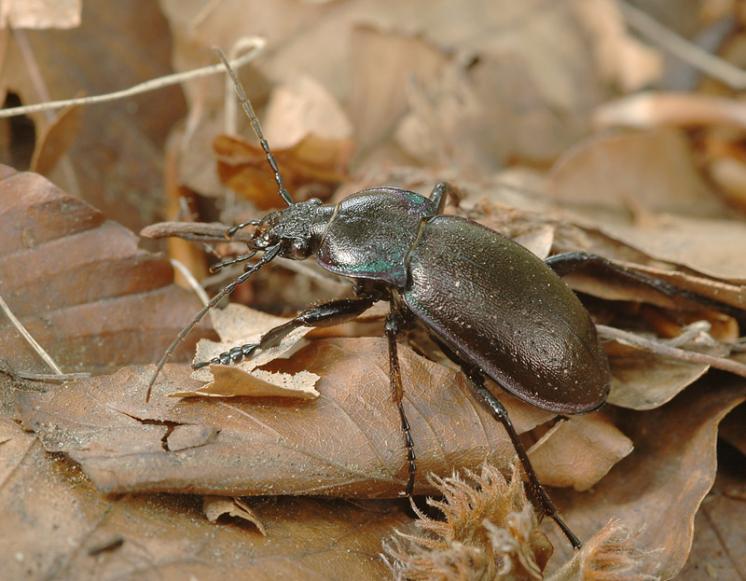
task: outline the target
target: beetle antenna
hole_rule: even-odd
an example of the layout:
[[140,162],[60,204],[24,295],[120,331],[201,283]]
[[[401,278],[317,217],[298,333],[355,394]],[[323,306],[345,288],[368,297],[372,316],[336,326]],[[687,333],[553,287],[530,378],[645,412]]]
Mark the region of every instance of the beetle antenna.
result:
[[230,294],[236,287],[246,281],[253,274],[276,257],[282,247],[278,244],[267,249],[259,261],[256,263],[247,267],[246,271],[237,277],[217,293],[195,316],[189,324],[182,329],[165,351],[156,365],[156,368],[148,384],[146,394],[146,404],[150,399],[152,389],[157,379],[167,360],[176,348],[196,325],[203,319],[206,314],[222,300],[225,296]]
[[274,178],[278,188],[278,193],[285,203],[289,206],[293,205],[293,200],[285,186],[279,170],[278,165],[272,153],[268,142],[264,136],[260,123],[242,85],[235,72],[230,65],[225,55],[221,49],[216,47],[215,49],[232,80],[235,93],[265,154],[267,160],[274,174]]

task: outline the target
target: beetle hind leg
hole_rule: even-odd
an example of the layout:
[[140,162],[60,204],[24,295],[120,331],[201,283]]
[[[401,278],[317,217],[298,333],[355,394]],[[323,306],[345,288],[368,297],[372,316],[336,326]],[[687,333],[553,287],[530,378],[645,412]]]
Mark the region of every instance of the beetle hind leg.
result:
[[397,336],[401,327],[401,320],[398,314],[392,311],[387,317],[385,327],[385,333],[388,341],[390,370],[389,374],[394,400],[398,407],[405,447],[407,451],[408,471],[408,478],[405,490],[405,495],[411,498],[413,493],[416,473],[416,458],[411,430],[403,405],[403,387],[398,356]]
[[509,417],[507,410],[497,398],[485,387],[483,375],[479,371],[463,368],[472,388],[479,398],[484,401],[491,411],[493,416],[501,422],[508,434],[524,469],[528,482],[529,497],[536,508],[544,515],[548,516],[554,520],[563,532],[575,549],[581,548],[582,544],[578,537],[571,530],[561,517],[558,510],[544,488],[539,481],[529,459],[525,449]]

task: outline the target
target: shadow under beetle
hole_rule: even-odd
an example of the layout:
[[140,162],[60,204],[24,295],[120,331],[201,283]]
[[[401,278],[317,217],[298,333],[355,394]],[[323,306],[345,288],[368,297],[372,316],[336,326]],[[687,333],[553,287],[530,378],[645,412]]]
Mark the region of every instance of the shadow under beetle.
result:
[[449,185],[440,182],[428,197],[387,186],[360,191],[335,205],[323,205],[317,198],[295,204],[284,185],[279,169],[241,84],[221,52],[220,56],[233,81],[235,91],[271,166],[280,195],[289,207],[229,229],[229,236],[248,226],[256,227],[249,245],[251,252],[217,266],[240,262],[261,253],[260,259],[219,292],[180,333],[162,357],[148,387],[148,397],[161,368],[172,351],[206,313],[252,274],[279,256],[299,260],[315,256],[320,266],[335,274],[356,279],[356,298],[333,301],[309,308],[287,322],[265,333],[258,343],[238,346],[194,367],[234,363],[276,343],[297,327],[332,325],[358,316],[379,300],[388,300],[391,308],[384,327],[389,351],[391,389],[398,408],[408,463],[408,478],[403,492],[410,497],[414,491],[416,457],[410,428],[402,402],[403,390],[397,350],[397,335],[413,318],[421,321],[446,355],[462,368],[472,389],[506,430],[527,475],[529,496],[539,512],[554,519],[576,549],[582,543],[561,518],[552,500],[539,482],[505,408],[484,385],[487,376],[515,396],[539,408],[560,414],[580,414],[594,411],[605,403],[610,387],[609,365],[587,310],[559,275],[589,264],[653,287],[666,294],[682,296],[732,312],[731,308],[684,291],[665,282],[628,271],[599,256],[578,252],[555,255],[543,261],[520,245],[466,218],[442,215],[449,192]]

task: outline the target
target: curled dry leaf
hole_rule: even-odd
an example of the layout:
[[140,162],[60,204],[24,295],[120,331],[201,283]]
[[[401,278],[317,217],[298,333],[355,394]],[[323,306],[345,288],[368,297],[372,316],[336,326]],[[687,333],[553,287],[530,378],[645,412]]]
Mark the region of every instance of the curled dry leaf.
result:
[[205,515],[210,522],[215,523],[223,516],[227,516],[237,518],[253,524],[261,534],[266,536],[266,531],[265,527],[254,512],[249,505],[240,498],[233,498],[221,496],[204,496],[202,503],[202,509]]
[[78,105],[61,110],[42,130],[36,142],[30,165],[32,171],[46,176],[50,174],[60,160],[67,152],[76,137],[79,128],[82,110]]
[[[292,192],[310,188],[314,196],[323,198],[329,196],[334,188],[345,179],[347,166],[352,150],[352,142],[346,139],[331,139],[308,134],[290,148],[272,150],[280,168],[286,187]],[[278,196],[273,172],[267,164],[265,154],[261,148],[235,137],[219,134],[213,144],[218,163],[218,175],[222,184],[251,201],[261,210],[279,207],[283,202]]]
[[541,483],[550,486],[571,487],[579,491],[587,490],[600,481],[617,462],[631,453],[633,449],[633,443],[602,414],[596,413],[589,415],[572,417],[565,421],[557,422],[529,451],[529,457],[537,467],[537,475]]
[[[293,374],[272,372],[256,369],[278,358],[287,358],[297,349],[304,336],[311,331],[311,327],[302,326],[287,335],[278,345],[258,352],[248,360],[235,365],[214,365],[193,372],[193,378],[211,382],[196,390],[173,392],[171,396],[188,397],[200,396],[221,397],[248,396],[260,397],[264,396],[293,397],[304,399],[313,399],[319,396],[314,387],[320,376],[303,370]],[[238,304],[229,304],[224,310],[214,310],[211,314],[213,325],[221,339],[220,343],[204,339],[198,343],[194,362],[208,361],[219,354],[237,346],[256,343],[265,332],[290,320],[263,313]]]
[[[0,293],[15,314],[64,371],[113,369],[123,363],[153,362],[199,307],[197,297],[173,285],[173,271],[167,260],[137,248],[137,237],[120,225],[107,220],[97,211],[78,198],[65,194],[44,178],[33,173],[21,173],[3,166],[0,172]],[[37,355],[4,316],[0,322],[0,349],[16,370],[37,370],[40,364]],[[176,355],[185,358],[194,340],[183,345]],[[204,336],[207,332],[203,325],[195,334]]]
[[[26,426],[35,430],[49,451],[62,451],[78,462],[100,490],[108,492],[145,491],[192,492],[235,496],[250,495],[303,494],[361,497],[396,497],[402,492],[407,476],[407,464],[398,411],[391,398],[386,342],[377,338],[317,340],[287,361],[275,361],[272,366],[292,373],[303,368],[322,376],[317,387],[322,396],[311,402],[273,398],[224,402],[206,399],[179,401],[164,396],[171,391],[194,385],[185,366],[168,365],[149,405],[143,399],[151,368],[125,368],[113,375],[76,382],[44,394],[25,393],[20,396],[20,413]],[[405,390],[404,404],[412,429],[418,463],[417,492],[433,491],[423,475],[449,473],[453,468],[477,468],[485,459],[502,468],[508,467],[515,454],[505,432],[467,387],[462,375],[402,348],[400,353]],[[552,418],[549,414],[500,393],[518,431],[522,433]],[[170,450],[171,436],[190,425],[191,447]]]
[[[712,377],[689,389],[664,407],[644,413],[627,411],[617,414],[618,426],[634,441],[635,451],[614,467],[607,476],[590,491],[579,493],[556,489],[554,496],[570,527],[583,538],[589,538],[610,519],[616,519],[625,529],[637,532],[631,539],[633,545],[643,553],[644,561],[639,572],[667,579],[673,578],[684,565],[692,543],[694,516],[714,480],[716,471],[716,442],[719,421],[732,409],[746,398],[746,384],[742,378],[720,378]],[[554,543],[558,553],[557,563],[570,557],[569,550],[558,541]],[[550,530],[550,539],[556,533]]]

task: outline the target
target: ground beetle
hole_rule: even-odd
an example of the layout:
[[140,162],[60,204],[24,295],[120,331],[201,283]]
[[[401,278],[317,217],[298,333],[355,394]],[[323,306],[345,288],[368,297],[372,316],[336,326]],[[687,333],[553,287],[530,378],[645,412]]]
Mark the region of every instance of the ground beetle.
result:
[[414,318],[422,322],[444,353],[462,368],[473,390],[506,429],[526,473],[532,502],[541,513],[554,519],[576,549],[582,544],[565,523],[538,479],[504,406],[484,385],[487,376],[515,396],[539,408],[561,414],[579,414],[594,411],[605,403],[610,385],[609,365],[587,310],[559,275],[589,264],[653,287],[668,295],[681,296],[733,310],[660,281],[624,269],[603,258],[579,252],[556,255],[544,261],[516,243],[468,219],[442,214],[449,192],[448,184],[439,183],[428,197],[397,188],[381,187],[358,192],[335,205],[325,205],[315,199],[295,204],[284,185],[279,169],[241,84],[221,53],[221,58],[233,80],[236,93],[270,164],[281,196],[288,208],[229,229],[229,236],[248,226],[256,227],[249,245],[251,252],[222,264],[244,261],[261,252],[261,258],[217,294],[180,333],[162,357],[148,387],[148,395],[163,364],[175,347],[210,309],[263,266],[279,256],[300,260],[315,256],[320,266],[338,275],[355,279],[357,299],[338,300],[309,308],[291,320],[265,333],[257,344],[241,345],[195,367],[234,363],[251,356],[257,349],[273,346],[296,327],[331,325],[358,316],[378,300],[388,300],[391,308],[384,327],[389,349],[391,389],[398,408],[408,460],[408,479],[403,493],[412,496],[416,464],[413,440],[402,403],[403,389],[397,352],[397,334]]

